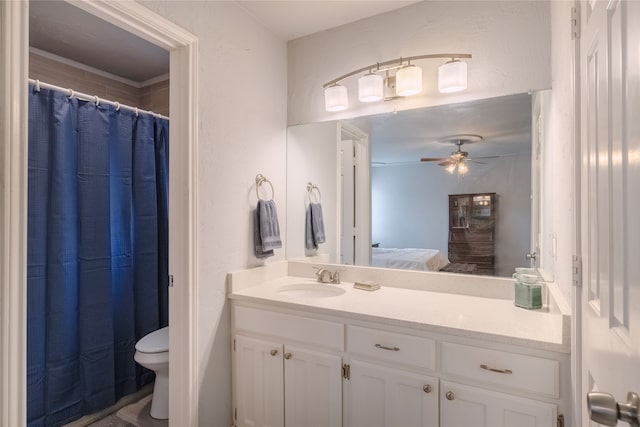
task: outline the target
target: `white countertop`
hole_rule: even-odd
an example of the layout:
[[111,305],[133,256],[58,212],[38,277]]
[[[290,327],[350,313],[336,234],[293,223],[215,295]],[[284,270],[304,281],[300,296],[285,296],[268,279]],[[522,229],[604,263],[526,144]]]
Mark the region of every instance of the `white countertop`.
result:
[[283,286],[302,283],[315,284],[315,280],[303,277],[286,276],[262,282],[258,285],[232,290],[229,295],[231,300],[259,303],[285,308],[371,321],[429,331],[535,348],[564,353],[570,353],[568,316],[539,310],[527,310],[514,306],[512,300],[384,286],[376,291],[355,290],[352,283],[322,285],[344,289],[345,293],[339,296],[312,298],[284,295],[277,291]]

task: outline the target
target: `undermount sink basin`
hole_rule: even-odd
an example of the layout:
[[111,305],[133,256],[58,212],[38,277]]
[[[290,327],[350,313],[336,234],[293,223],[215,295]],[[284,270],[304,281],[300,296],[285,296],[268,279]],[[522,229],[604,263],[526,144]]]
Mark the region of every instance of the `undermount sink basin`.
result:
[[293,297],[310,298],[323,298],[339,296],[345,293],[345,290],[336,286],[331,284],[309,283],[297,284],[285,285],[279,288],[277,292],[282,295]]

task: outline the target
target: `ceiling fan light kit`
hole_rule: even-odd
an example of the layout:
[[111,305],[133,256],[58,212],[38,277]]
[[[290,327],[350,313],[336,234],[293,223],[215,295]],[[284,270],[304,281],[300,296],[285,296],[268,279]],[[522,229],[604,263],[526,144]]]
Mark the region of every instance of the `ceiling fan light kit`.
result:
[[469,144],[483,140],[483,136],[472,134],[464,134],[462,135],[455,135],[443,138],[441,142],[452,143],[457,146],[457,151],[452,152],[448,158],[428,157],[419,159],[422,162],[441,162],[437,165],[445,167],[445,170],[451,174],[456,173],[460,175],[465,175],[469,170],[468,162],[472,162],[481,164],[485,164],[476,160],[477,159],[488,158],[495,158],[500,156],[484,156],[473,159],[469,157],[469,153],[461,150],[464,143]]
[[[467,64],[459,58],[471,58],[472,54],[436,54],[422,55],[396,59],[377,63],[358,69],[331,80],[323,85],[325,97],[325,109],[329,112],[335,112],[342,111],[348,108],[348,93],[347,88],[339,83],[343,80],[358,74],[367,73],[358,78],[358,98],[360,102],[366,103],[387,100],[419,94],[423,89],[423,82],[422,69],[411,62],[414,61],[432,59],[451,59],[438,68],[438,88],[441,93],[452,93],[467,89]],[[385,97],[385,87],[395,87],[395,94]]]

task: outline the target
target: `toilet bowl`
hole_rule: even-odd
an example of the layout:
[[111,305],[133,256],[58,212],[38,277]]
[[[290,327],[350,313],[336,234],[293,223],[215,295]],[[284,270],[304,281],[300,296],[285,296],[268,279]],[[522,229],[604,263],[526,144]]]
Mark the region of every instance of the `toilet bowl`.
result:
[[134,358],[137,363],[146,368],[154,371],[156,376],[153,393],[150,413],[151,417],[158,419],[168,419],[169,405],[169,386],[168,382],[169,366],[169,328],[165,327],[148,334],[136,343]]

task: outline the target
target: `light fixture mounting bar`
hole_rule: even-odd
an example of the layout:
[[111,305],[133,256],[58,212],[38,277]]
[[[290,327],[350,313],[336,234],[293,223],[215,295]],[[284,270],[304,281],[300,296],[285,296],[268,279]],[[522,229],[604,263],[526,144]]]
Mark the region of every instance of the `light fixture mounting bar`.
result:
[[355,70],[332,80],[324,84],[323,89],[334,85],[342,80],[357,74],[376,69],[376,71],[383,67],[390,66],[396,64],[400,65],[406,61],[407,62],[426,59],[449,58],[453,59],[462,58],[472,58],[472,54],[448,53],[443,53],[441,54],[434,54],[422,55],[407,57],[401,57],[396,59],[377,63]]

